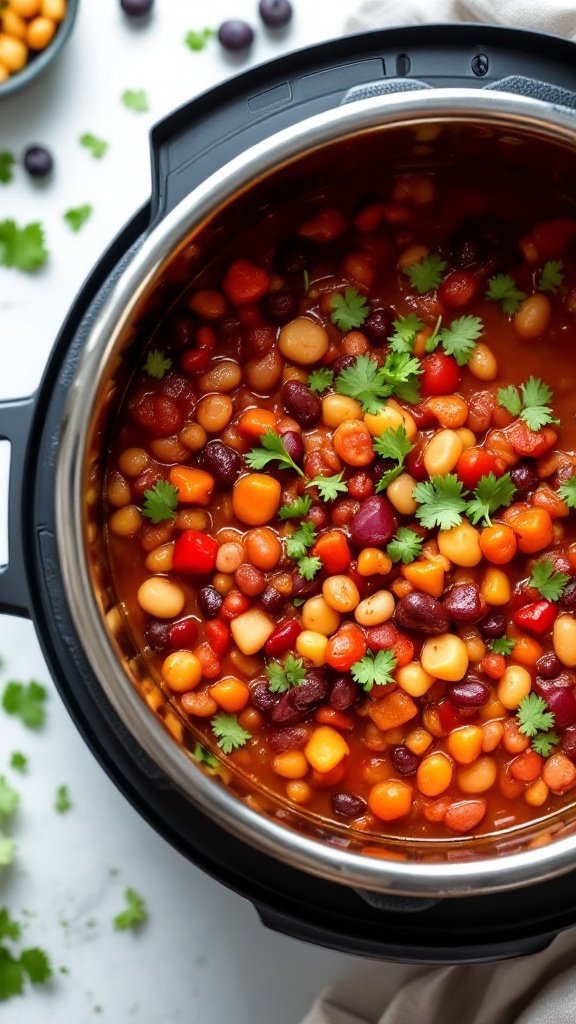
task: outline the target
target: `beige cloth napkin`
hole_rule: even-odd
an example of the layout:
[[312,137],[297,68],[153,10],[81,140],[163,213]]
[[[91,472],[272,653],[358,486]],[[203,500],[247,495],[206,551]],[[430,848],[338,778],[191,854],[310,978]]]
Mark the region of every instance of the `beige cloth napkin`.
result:
[[[561,934],[543,953],[493,965],[453,966],[436,969],[387,964],[366,964],[321,995],[301,1024],[576,1024],[576,929]],[[348,31],[353,32],[402,24],[472,22],[520,27],[559,35],[576,40],[576,0],[404,0],[365,0],[347,22]]]

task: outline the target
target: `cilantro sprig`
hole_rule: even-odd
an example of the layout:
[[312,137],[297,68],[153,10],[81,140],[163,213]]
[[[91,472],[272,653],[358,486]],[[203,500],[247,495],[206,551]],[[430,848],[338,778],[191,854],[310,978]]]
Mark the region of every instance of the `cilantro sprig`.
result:
[[339,293],[333,296],[331,300],[332,313],[331,320],[339,329],[345,332],[361,327],[369,315],[370,311],[367,299],[352,287],[347,287],[343,295]]
[[67,785],[61,785],[57,787],[55,799],[55,810],[59,813],[64,813],[71,809],[72,805],[69,794],[69,790]]
[[2,151],[0,154],[0,184],[7,185],[13,180],[13,167],[15,163],[15,159],[12,153],[8,151]]
[[261,436],[260,441],[261,446],[251,449],[244,458],[250,469],[260,470],[265,468],[273,462],[277,462],[282,469],[290,469],[297,473],[300,477],[305,478],[305,474],[289,454],[280,436],[272,431],[268,431]]
[[469,362],[476,347],[477,341],[483,334],[484,328],[482,320],[478,317],[470,315],[465,315],[452,321],[449,325],[436,330],[426,343],[426,351],[430,353],[441,345],[447,355],[454,357],[459,366],[464,366]]
[[71,208],[63,214],[63,218],[68,224],[71,230],[77,233],[91,217],[93,212],[93,207],[89,204],[84,204],[78,207]]
[[11,753],[9,765],[12,769],[23,774],[27,771],[28,765],[28,757],[18,750]]
[[467,508],[467,501],[464,495],[464,485],[455,474],[447,474],[443,476],[435,475],[429,481],[417,483],[413,491],[413,498],[419,505],[415,514],[419,522],[427,529],[437,527],[441,530],[447,530],[459,525]]
[[388,339],[388,343],[392,352],[412,354],[417,333],[424,328],[424,324],[415,313],[411,313],[404,317],[401,317],[393,321],[394,332]]
[[323,563],[319,556],[311,556],[307,555],[299,559],[297,563],[298,571],[301,577],[307,581],[311,581],[323,567]]
[[504,473],[500,477],[496,477],[494,473],[490,473],[481,477],[467,506],[467,514],[474,525],[482,524],[487,526],[491,525],[491,515],[502,507],[508,507],[511,503],[516,489],[509,472]]
[[210,722],[212,730],[217,739],[217,743],[224,754],[230,754],[232,751],[245,745],[252,737],[251,733],[241,727],[236,714],[229,714],[222,712],[215,715]]
[[43,985],[52,975],[52,969],[49,958],[45,951],[37,947],[32,947],[17,951],[13,944],[20,940],[22,930],[20,924],[11,918],[7,908],[2,908],[0,914],[0,1001],[5,1001],[13,997],[24,995],[26,981],[33,985]]
[[550,260],[545,263],[541,271],[537,289],[542,292],[556,292],[558,288],[562,285],[565,277],[563,260]]
[[313,487],[317,488],[321,499],[326,502],[334,500],[340,494],[344,494],[348,492],[348,488],[346,483],[343,479],[344,470],[339,473],[328,477],[321,476],[317,476],[313,478],[306,484],[306,488]]
[[147,489],[143,492],[144,502],[142,509],[142,514],[156,524],[165,520],[175,518],[178,504],[178,491],[176,487],[162,478],[151,488]]
[[317,394],[321,394],[329,388],[333,384],[334,374],[332,370],[326,367],[324,367],[313,371],[308,378],[308,386],[313,393]]
[[532,748],[537,753],[544,757],[548,757],[554,748],[560,741],[560,736],[555,732],[551,730],[543,733],[539,733],[532,741]]
[[313,523],[309,521],[303,521],[298,527],[292,535],[286,538],[285,545],[286,549],[286,553],[289,557],[297,560],[306,556],[308,549],[316,542],[316,533]]
[[210,39],[214,37],[215,33],[213,29],[207,27],[199,31],[189,30],[184,37],[184,44],[193,52],[201,52],[206,46]]
[[423,544],[423,538],[413,530],[407,527],[400,527],[394,537],[388,544],[386,548],[386,552],[394,563],[401,562],[404,564],[409,564],[419,557]]
[[537,590],[545,600],[554,602],[559,600],[571,578],[570,574],[559,571],[555,571],[553,561],[545,558],[536,562],[533,568],[529,581],[529,586]]
[[523,420],[532,431],[536,432],[546,425],[559,423],[550,407],[550,403],[553,397],[553,392],[541,379],[531,376],[526,382],[521,384],[519,389],[513,385],[498,390],[497,398],[498,404],[507,410],[510,414]]
[[549,710],[544,698],[533,692],[531,692],[521,699],[516,715],[520,732],[532,740],[532,748],[538,753],[545,757],[549,755],[553,746],[559,742],[559,736],[552,731],[555,723],[555,714]]
[[561,482],[558,491],[559,495],[569,508],[573,509],[576,508],[576,475]]
[[121,101],[126,108],[138,113],[148,112],[149,108],[149,100],[146,92],[142,89],[137,90],[127,89],[121,94]]
[[400,425],[397,429],[389,428],[373,439],[373,447],[376,453],[385,459],[392,459],[398,464],[386,471],[379,480],[376,487],[376,493],[382,492],[403,472],[406,457],[414,447],[408,439],[404,425]]
[[486,293],[486,298],[492,301],[499,302],[504,313],[508,315],[511,315],[517,312],[522,302],[526,297],[526,293],[520,290],[511,276],[506,274],[497,274],[489,279],[488,283],[489,287]]
[[268,688],[273,693],[283,693],[295,686],[299,686],[304,680],[306,673],[306,669],[303,660],[294,656],[293,654],[288,654],[283,663],[275,662],[268,662],[265,670],[269,681]]
[[374,685],[384,686],[395,682],[393,672],[397,665],[397,659],[392,650],[380,650],[375,654],[369,651],[360,659],[352,664],[350,671],[353,679],[366,692],[371,691]]
[[307,514],[312,506],[312,499],[308,494],[295,499],[293,502],[281,506],[278,513],[280,520],[287,520],[291,518],[301,518]]
[[79,137],[79,144],[90,152],[91,156],[95,159],[101,159],[106,153],[109,147],[109,143],[90,132],[86,132]]
[[172,359],[164,354],[165,353],[157,349],[152,349],[147,353],[147,357],[144,366],[144,371],[150,378],[161,380],[172,367]]
[[383,365],[379,367],[377,362],[368,355],[357,356],[354,364],[344,369],[335,380],[335,388],[338,393],[355,399],[361,403],[364,412],[374,414],[379,412],[387,398],[394,393],[407,402],[415,403],[419,400],[417,377],[422,371],[420,361],[406,353],[391,352],[387,357]]
[[115,930],[133,930],[147,921],[148,915],[144,900],[140,894],[132,888],[127,888],[124,893],[124,897],[126,905],[123,911],[113,918],[113,925]]
[[6,219],[0,222],[0,266],[17,269],[23,272],[32,272],[42,267],[46,262],[49,255],[45,245],[45,237],[43,225],[38,222],[32,222],[21,227],[12,219]]
[[7,683],[2,697],[2,706],[7,713],[19,717],[26,726],[33,729],[41,728],[45,719],[45,703],[47,696],[46,688],[41,684],[33,680],[27,684],[17,681],[11,681]]
[[404,274],[408,277],[413,288],[420,294],[424,294],[438,288],[442,282],[443,274],[447,267],[447,263],[438,254],[431,254],[426,256],[420,261],[409,265],[403,268]]
[[506,636],[503,636],[490,641],[488,645],[492,653],[502,655],[506,657],[511,655],[514,649],[516,642],[515,640]]

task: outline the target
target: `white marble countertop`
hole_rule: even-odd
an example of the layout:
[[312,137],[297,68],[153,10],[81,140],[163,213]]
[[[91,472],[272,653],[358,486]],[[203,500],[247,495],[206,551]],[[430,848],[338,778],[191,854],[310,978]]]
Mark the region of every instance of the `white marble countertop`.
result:
[[[19,845],[14,865],[0,873],[0,904],[25,923],[24,942],[46,948],[56,969],[52,983],[0,1005],[0,1018],[15,1024],[83,1024],[92,1020],[115,1024],[190,1024],[296,1024],[322,986],[350,971],[382,974],[382,966],[302,944],[263,929],[251,905],[211,880],[177,854],[138,817],[97,764],[69,718],[48,673],[31,623],[0,615],[0,690],[9,679],[42,681],[49,689],[46,726],[36,733],[0,712],[0,771],[21,794],[21,804],[8,828]],[[20,154],[31,143],[46,144],[55,156],[55,173],[49,182],[34,182],[17,166],[13,183],[0,189],[0,218],[13,217],[19,222],[40,221],[45,225],[51,260],[35,276],[0,269],[0,400],[28,395],[37,387],[57,331],[78,289],[103,249],[149,194],[148,130],[156,121],[183,102],[243,68],[304,45],[341,35],[351,6],[346,0],[295,0],[296,16],[286,33],[273,35],[260,28],[249,58],[228,57],[213,40],[203,53],[192,53],[182,44],[186,30],[218,25],[225,17],[244,17],[256,24],[256,0],[211,0],[209,9],[186,0],[157,0],[154,18],[141,25],[126,20],[116,0],[82,0],[75,31],[57,63],[30,88],[0,102],[0,149]],[[145,897],[150,919],[138,934],[113,931],[112,918],[122,908],[124,887],[132,886]],[[92,203],[94,214],[79,234],[73,234],[61,218],[65,209]],[[126,88],[145,88],[150,98],[150,113],[132,114],[119,101]],[[111,142],[106,158],[95,161],[77,142],[87,130]],[[66,815],[54,812],[55,789],[67,783],[73,806]],[[29,758],[29,772],[22,777],[8,768],[10,753],[21,749]],[[5,508],[6,484],[0,486],[0,507]],[[391,986],[402,969],[389,968]]]

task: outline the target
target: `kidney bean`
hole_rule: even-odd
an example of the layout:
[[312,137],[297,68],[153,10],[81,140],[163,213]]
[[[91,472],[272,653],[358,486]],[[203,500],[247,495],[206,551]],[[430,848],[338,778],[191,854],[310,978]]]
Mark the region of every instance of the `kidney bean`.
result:
[[330,518],[329,513],[325,506],[319,505],[313,505],[309,511],[306,518],[313,524],[317,532],[327,526]]
[[563,732],[561,739],[560,748],[571,760],[576,762],[576,726],[570,724]]
[[424,451],[426,446],[424,442],[417,442],[407,456],[405,464],[407,472],[418,482],[423,482],[427,480],[428,474],[424,461]]
[[537,675],[541,676],[547,679],[551,679],[559,675],[562,671],[562,664],[554,652],[551,651],[541,656],[536,663],[535,667]]
[[202,466],[214,477],[217,487],[229,487],[233,485],[242,469],[243,463],[241,456],[233,449],[219,440],[215,439],[208,442],[205,447],[202,454]]
[[133,417],[140,426],[156,437],[165,437],[178,432],[182,425],[182,416],[176,404],[171,398],[158,394],[145,394],[131,410]]
[[458,834],[463,834],[478,826],[486,814],[487,804],[485,799],[481,798],[459,801],[450,805],[444,817],[444,823],[447,828]]
[[326,675],[322,670],[316,669],[308,671],[302,684],[293,688],[290,692],[294,694],[293,703],[294,707],[300,710],[309,710],[323,702],[325,700],[328,690],[328,683]]
[[439,600],[429,595],[417,591],[413,591],[401,598],[396,607],[396,623],[403,628],[410,629],[429,634],[446,633],[450,628],[450,616]]
[[537,675],[534,681],[534,691],[547,700],[550,693],[556,690],[563,690],[572,691],[576,685],[576,677],[572,671],[564,670],[553,677],[547,678]]
[[211,585],[206,585],[199,590],[197,596],[198,607],[202,614],[207,619],[211,619],[217,616],[221,608],[223,601],[222,595]]
[[279,245],[274,255],[273,264],[276,270],[283,275],[301,274],[304,270],[309,268],[316,254],[316,246],[311,240],[304,238],[294,238],[286,240]]
[[476,583],[463,583],[453,586],[443,597],[442,602],[451,618],[457,622],[476,622],[485,614],[487,606]]
[[558,602],[559,606],[564,610],[569,611],[576,611],[576,580],[572,580],[567,585]]
[[274,323],[283,324],[294,318],[298,310],[298,302],[296,296],[288,289],[283,289],[279,291],[271,293],[264,297],[262,304],[265,316]]
[[362,327],[362,331],[373,344],[380,345],[384,344],[393,331],[393,316],[389,310],[382,308],[378,308],[373,310],[365,321]]
[[354,794],[342,791],[331,795],[331,802],[334,813],[347,818],[355,818],[361,816],[366,810],[366,802],[360,797]]
[[301,625],[294,619],[278,624],[267,641],[265,647],[265,653],[267,657],[275,657],[292,649],[297,638],[302,631]]
[[297,708],[294,701],[295,695],[298,688],[296,687],[283,694],[271,710],[270,715],[271,720],[275,723],[286,725],[295,725],[300,723],[305,717],[309,709],[308,707],[301,708]]
[[234,574],[234,579],[236,584],[241,592],[248,597],[255,597],[262,593],[266,587],[266,577],[259,569],[249,563],[244,563],[238,567]]
[[[359,511],[361,506],[359,502],[349,499],[345,499],[335,502],[331,510],[331,519],[334,526],[341,527],[350,524]],[[365,544],[359,544],[360,548]]]
[[170,624],[168,628],[169,638],[169,647],[174,650],[191,647],[195,642],[198,630],[198,626],[196,620],[191,617],[186,617]]
[[306,580],[296,571],[293,572],[293,584],[292,597],[307,598],[320,591],[321,585],[318,579],[310,580]]
[[304,446],[302,436],[295,431],[288,430],[280,434],[286,450],[288,454],[296,463],[300,463],[304,455]]
[[356,364],[356,357],[349,355],[344,355],[339,357],[331,364],[330,368],[333,372],[335,380],[342,371]]
[[268,732],[268,741],[271,748],[274,752],[279,753],[288,750],[300,749],[304,747],[310,738],[312,731],[312,727],[308,725],[302,724],[300,725],[288,726],[284,728],[272,729]]
[[342,674],[337,676],[334,680],[330,691],[329,702],[332,708],[339,711],[346,711],[353,707],[360,702],[362,696],[358,687],[349,674]]
[[390,754],[393,767],[400,775],[412,775],[416,773],[419,765],[419,757],[411,751],[406,746],[398,745],[391,748]]
[[153,650],[160,652],[167,649],[169,646],[170,635],[169,631],[170,627],[166,622],[153,621],[148,624],[145,634],[146,641]]
[[436,428],[439,422],[436,414],[433,409],[426,406],[410,406],[410,413],[415,421],[419,430],[422,431]]
[[359,500],[363,500],[372,495],[374,491],[374,483],[369,473],[365,471],[361,471],[354,474],[348,481],[348,491],[352,498]]
[[467,422],[467,426],[476,434],[481,434],[487,431],[491,425],[492,416],[496,403],[495,399],[491,392],[484,391],[475,393],[468,399],[469,411]]
[[268,684],[263,680],[259,680],[251,688],[251,693],[250,697],[252,705],[257,709],[268,716],[276,706],[278,702],[277,696],[270,691]]
[[555,715],[554,724],[555,728],[563,728],[576,722],[576,701],[571,690],[564,688],[552,688],[546,693],[545,699],[549,709]]
[[505,614],[501,612],[494,612],[482,618],[478,624],[478,628],[484,639],[494,639],[502,637],[505,633],[507,628],[507,618]]
[[516,489],[515,500],[520,500],[526,496],[538,486],[539,481],[535,471],[532,465],[526,461],[521,461],[510,469],[510,475]]
[[273,587],[269,585],[265,589],[260,596],[260,601],[264,609],[271,614],[275,615],[281,611],[285,604],[286,600],[285,596]]
[[374,495],[364,500],[350,522],[350,537],[353,544],[358,548],[378,546],[387,544],[392,538],[397,528],[397,520],[392,507],[386,498],[380,495]]
[[475,708],[483,706],[487,703],[490,697],[490,687],[484,680],[472,673],[467,673],[461,681],[449,684],[446,691],[446,695],[457,708]]
[[135,496],[141,497],[145,490],[153,488],[160,479],[163,479],[163,475],[159,467],[151,466],[147,466],[132,483],[132,488]]
[[179,312],[171,316],[166,326],[166,334],[167,340],[171,347],[176,348],[184,348],[192,345],[194,338],[194,322],[192,318],[183,312]]
[[248,358],[257,357],[261,356],[270,350],[276,339],[276,331],[271,327],[265,326],[251,328],[247,333],[246,344],[247,354]]

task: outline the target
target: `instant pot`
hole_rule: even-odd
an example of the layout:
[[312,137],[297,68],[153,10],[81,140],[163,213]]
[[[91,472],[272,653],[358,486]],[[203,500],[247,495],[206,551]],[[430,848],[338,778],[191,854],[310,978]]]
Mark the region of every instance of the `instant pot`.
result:
[[33,398],[0,405],[0,436],[11,441],[8,566],[0,576],[0,611],[32,617],[53,678],[79,730],[116,785],[157,831],[200,868],[251,900],[265,925],[298,938],[343,951],[386,959],[429,963],[487,961],[534,952],[545,947],[558,932],[576,923],[576,814],[569,807],[555,817],[553,842],[541,846],[522,836],[450,840],[428,857],[419,847],[404,860],[356,854],[343,837],[306,828],[288,813],[262,813],[194,764],[176,740],[182,727],[163,705],[124,634],[106,571],[99,530],[99,463],[125,370],[190,274],[242,226],[300,192],[366,172],[366,181],[408,168],[469,166],[504,169],[572,194],[576,167],[576,46],[553,37],[474,24],[388,30],[342,39],[286,56],[217,87],[174,113],[152,131],[152,195],[103,255],[80,292],[59,335],[38,393]]

